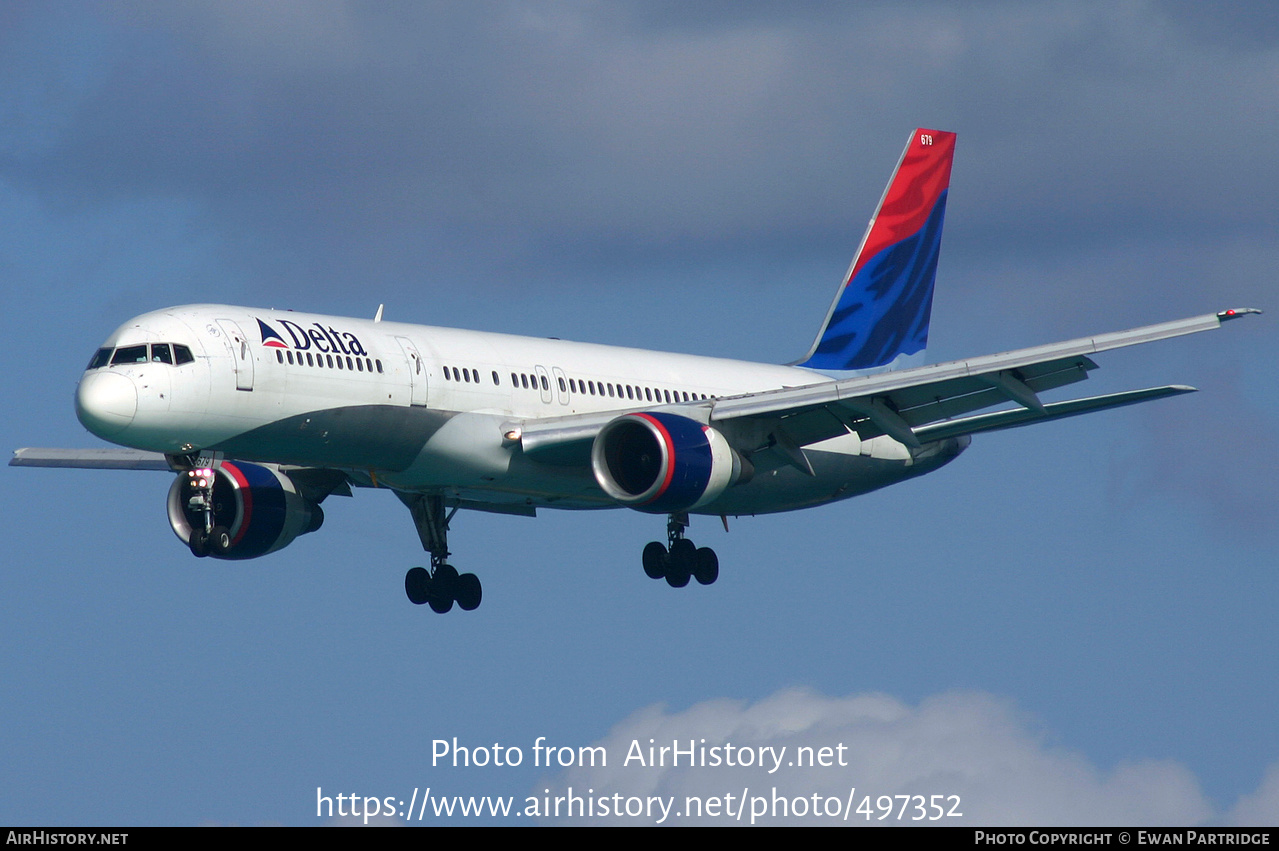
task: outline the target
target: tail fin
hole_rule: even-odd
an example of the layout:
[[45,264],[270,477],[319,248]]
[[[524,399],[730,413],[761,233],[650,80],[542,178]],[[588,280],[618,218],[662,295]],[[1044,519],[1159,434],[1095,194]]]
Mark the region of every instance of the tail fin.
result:
[[955,142],[955,133],[922,129],[913,131],[810,352],[798,365],[819,370],[846,371],[888,366],[900,356],[912,355],[926,348],[937,262]]

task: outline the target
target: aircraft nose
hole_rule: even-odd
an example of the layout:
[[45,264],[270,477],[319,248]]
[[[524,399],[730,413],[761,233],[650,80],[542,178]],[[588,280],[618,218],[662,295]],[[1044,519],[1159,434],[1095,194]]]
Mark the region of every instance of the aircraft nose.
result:
[[86,429],[98,436],[107,439],[119,434],[132,423],[137,410],[138,396],[132,380],[117,373],[101,371],[85,375],[79,384],[76,395],[76,406],[77,416]]

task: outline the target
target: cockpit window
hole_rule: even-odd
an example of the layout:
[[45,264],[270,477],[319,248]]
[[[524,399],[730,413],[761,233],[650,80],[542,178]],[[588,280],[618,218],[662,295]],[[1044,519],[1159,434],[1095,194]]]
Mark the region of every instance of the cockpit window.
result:
[[113,349],[109,347],[99,348],[85,370],[91,370],[101,368],[109,363],[113,365],[154,362],[172,365],[181,365],[194,362],[195,358],[187,345],[163,343],[148,346],[144,344]]
[[91,370],[99,368],[108,364],[113,350],[112,348],[99,348],[86,368],[86,370]]
[[148,360],[147,344],[133,346],[121,347],[117,349],[111,361],[112,365],[123,364],[144,363]]

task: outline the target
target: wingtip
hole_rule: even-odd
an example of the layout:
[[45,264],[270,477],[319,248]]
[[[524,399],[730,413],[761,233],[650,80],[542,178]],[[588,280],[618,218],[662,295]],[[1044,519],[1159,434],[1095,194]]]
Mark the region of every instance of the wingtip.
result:
[[1225,321],[1238,318],[1241,316],[1251,314],[1263,314],[1262,310],[1255,308],[1241,308],[1237,309],[1229,309],[1218,312],[1217,316],[1220,321]]

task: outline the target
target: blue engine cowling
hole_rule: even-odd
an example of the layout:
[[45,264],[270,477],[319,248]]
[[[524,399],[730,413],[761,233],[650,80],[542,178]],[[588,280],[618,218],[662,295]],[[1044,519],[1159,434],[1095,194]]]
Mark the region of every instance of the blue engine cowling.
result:
[[719,432],[709,426],[683,416],[666,412],[636,412],[623,415],[607,424],[596,437],[592,449],[592,468],[598,484],[611,497],[632,508],[650,513],[670,513],[696,509],[711,502],[732,484],[745,480],[742,461]]
[[[319,505],[303,497],[289,477],[273,466],[236,462],[223,462],[213,473],[212,501],[214,526],[227,528],[231,544],[224,552],[210,551],[209,556],[226,559],[250,559],[281,549],[298,536],[319,529],[323,521],[323,513]],[[175,533],[183,543],[190,545],[193,529],[204,527],[204,509],[191,501],[199,492],[199,477],[207,470],[179,474],[170,489],[167,502],[168,517]]]

